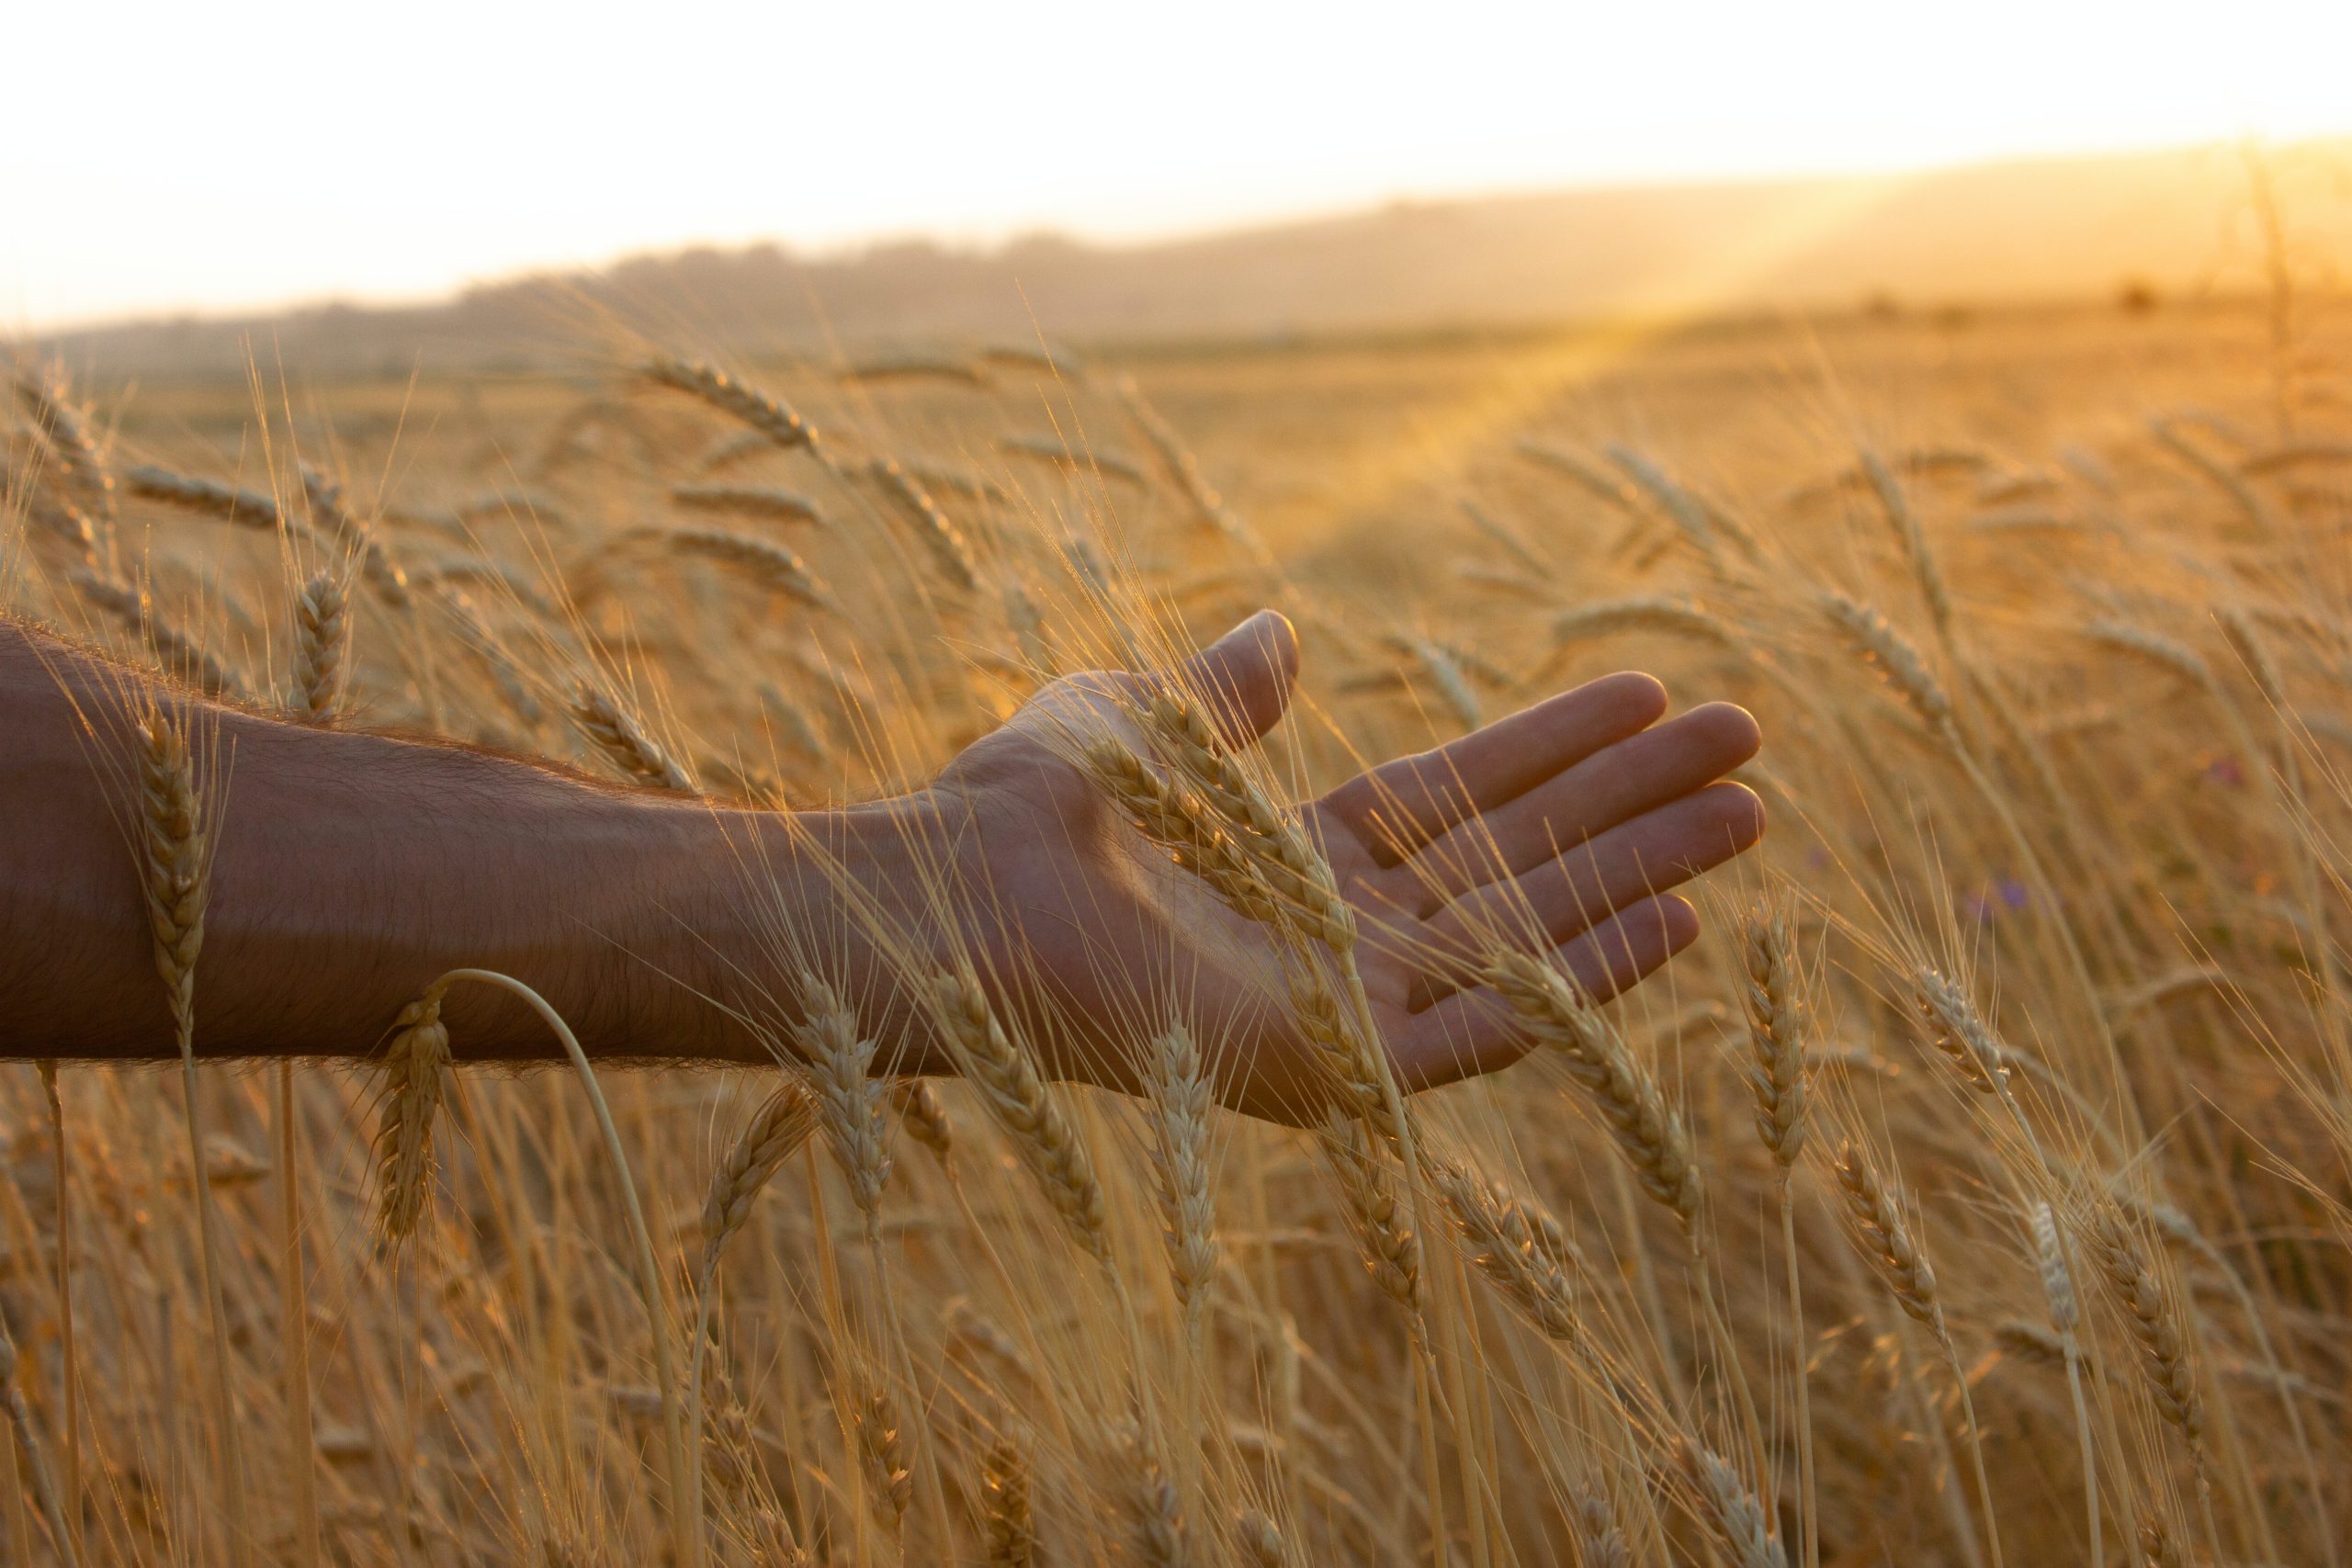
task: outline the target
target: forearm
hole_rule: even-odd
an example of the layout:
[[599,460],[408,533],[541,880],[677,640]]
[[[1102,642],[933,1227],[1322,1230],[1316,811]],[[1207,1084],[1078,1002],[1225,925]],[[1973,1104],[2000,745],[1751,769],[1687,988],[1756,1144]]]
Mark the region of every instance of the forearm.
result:
[[[902,904],[903,812],[888,806],[805,819],[797,835],[774,818],[602,785],[509,759],[379,736],[319,730],[198,704],[191,712],[214,837],[203,947],[197,965],[197,1048],[202,1055],[353,1055],[375,1048],[398,1010],[446,969],[469,965],[506,972],[545,994],[593,1054],[655,1058],[766,1059],[767,1046],[738,1013],[790,1016],[794,963],[777,961],[780,932],[859,971],[871,964],[852,901],[820,863],[846,864],[879,907]],[[15,626],[0,623],[0,1055],[120,1059],[167,1056],[175,1050],[164,993],[155,972],[136,856],[136,700],[130,675]],[[460,1057],[544,1058],[557,1049],[527,1009],[481,987],[460,987],[447,1007]]]

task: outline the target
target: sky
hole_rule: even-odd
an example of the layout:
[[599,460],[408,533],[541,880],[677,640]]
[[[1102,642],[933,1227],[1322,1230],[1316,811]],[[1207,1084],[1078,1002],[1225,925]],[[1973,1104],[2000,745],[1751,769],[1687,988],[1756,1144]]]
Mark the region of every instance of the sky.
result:
[[684,245],[774,240],[813,250],[917,234],[979,243],[1044,228],[1111,243],[1422,197],[1545,187],[1931,167],[1993,158],[2352,131],[2352,4],[1974,3],[1514,5],[1430,0],[1410,6],[1255,3],[726,4],[272,3],[74,4],[0,8],[9,130],[0,143],[0,333],[131,314],[229,311],[296,301],[430,299],[471,281]]

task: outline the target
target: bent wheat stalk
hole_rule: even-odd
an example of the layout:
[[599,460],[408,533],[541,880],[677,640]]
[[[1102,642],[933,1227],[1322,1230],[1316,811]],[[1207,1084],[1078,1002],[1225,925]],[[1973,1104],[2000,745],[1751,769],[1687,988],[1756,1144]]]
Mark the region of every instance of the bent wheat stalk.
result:
[[625,1149],[590,1061],[569,1024],[534,988],[509,976],[483,969],[459,968],[447,972],[428,987],[427,995],[444,994],[458,982],[481,983],[507,990],[531,1007],[549,1028],[563,1047],[589,1099],[623,1200],[636,1255],[637,1284],[651,1326],[653,1357],[660,1386],[667,1454],[673,1547],[682,1568],[698,1568],[703,1557],[697,1467],[688,1463],[684,1423],[660,1268]]
[[139,718],[141,800],[145,892],[155,967],[166,988],[183,1073],[183,1096],[205,1292],[211,1327],[216,1434],[231,1498],[232,1556],[240,1566],[250,1562],[254,1537],[234,1400],[217,1224],[204,1145],[200,1087],[193,1043],[195,968],[202,947],[211,866],[211,845],[205,803],[200,794],[185,720],[155,705]]

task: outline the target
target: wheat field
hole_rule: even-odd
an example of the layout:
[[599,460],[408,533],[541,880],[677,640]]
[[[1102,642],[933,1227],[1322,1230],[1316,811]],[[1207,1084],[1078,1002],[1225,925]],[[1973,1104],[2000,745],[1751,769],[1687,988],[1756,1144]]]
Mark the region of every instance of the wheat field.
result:
[[[1179,692],[1136,707],[1137,742],[1070,758],[1168,862],[1257,921],[1272,1006],[1321,1010],[1334,1111],[1287,1128],[1216,1110],[1195,1042],[1137,997],[1099,1025],[1125,1043],[1135,1095],[1061,1084],[972,973],[908,962],[900,981],[964,1070],[917,1081],[815,973],[768,1069],[522,1071],[468,1066],[424,987],[365,1066],[209,1064],[192,1073],[40,1061],[40,1041],[6,1043],[0,1297],[17,1476],[0,1521],[19,1562],[1316,1564],[2339,1563],[2352,1511],[2352,993],[2346,953],[2352,818],[2352,350],[2325,319],[2222,306],[2135,314],[2107,308],[1080,354],[1035,343],[752,362],[610,329],[583,342],[573,374],[307,384],[260,359],[248,384],[107,385],[28,358],[16,365],[0,552],[7,610],[230,701],[316,723],[427,734],[783,814],[909,790],[1065,672],[1162,667],[1265,605],[1298,629],[1302,695],[1262,749],[1227,751]],[[1287,804],[1587,679],[1630,668],[1757,715],[1764,846],[1699,885],[1701,943],[1626,998],[1595,1008],[1507,918],[1466,953],[1534,1049],[1502,1073],[1405,1098],[1349,988],[1354,932]],[[775,963],[808,967],[824,934],[778,933]]]

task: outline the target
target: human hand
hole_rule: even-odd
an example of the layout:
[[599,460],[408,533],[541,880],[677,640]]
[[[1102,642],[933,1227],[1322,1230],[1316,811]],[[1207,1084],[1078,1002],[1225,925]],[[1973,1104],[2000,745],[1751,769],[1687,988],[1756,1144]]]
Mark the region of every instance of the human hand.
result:
[[[1475,977],[1477,953],[1498,935],[1542,934],[1588,996],[1602,1000],[1634,986],[1697,938],[1695,910],[1668,890],[1752,847],[1763,829],[1761,801],[1724,775],[1757,753],[1761,737],[1751,716],[1731,704],[1711,703],[1662,723],[1668,694],[1651,676],[1629,673],[1595,680],[1433,750],[1385,763],[1297,807],[1363,931],[1358,964],[1374,1020],[1400,1085],[1409,1093],[1508,1066],[1526,1050],[1506,1008]],[[1295,1122],[1315,1117],[1330,1087],[1316,1051],[1289,1010],[1274,943],[1141,833],[1070,759],[1098,738],[1140,746],[1128,706],[1150,690],[1150,678],[1098,672],[1060,679],[949,765],[931,792],[960,826],[957,862],[971,905],[963,938],[1018,1011],[1054,1018],[1038,1041],[1056,1074],[1127,1090],[1136,1087],[1136,1045],[1177,1021],[1198,1038],[1224,1104],[1254,1116]],[[1180,684],[1210,699],[1229,746],[1252,744],[1283,716],[1296,678],[1297,645],[1287,621],[1265,611],[1201,653],[1179,675]]]

